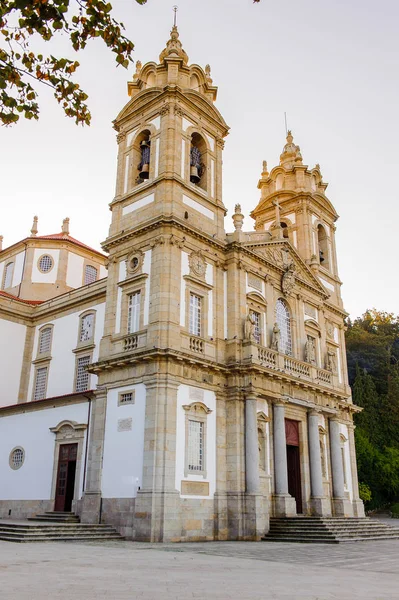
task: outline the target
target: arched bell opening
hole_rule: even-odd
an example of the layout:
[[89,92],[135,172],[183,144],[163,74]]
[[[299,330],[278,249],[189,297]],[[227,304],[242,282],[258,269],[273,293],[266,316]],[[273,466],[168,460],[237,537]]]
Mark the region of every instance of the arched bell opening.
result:
[[143,130],[136,138],[133,147],[133,163],[134,181],[135,185],[140,184],[149,179],[151,156],[151,143],[150,136],[151,134],[149,130]]
[[317,228],[318,245],[319,255],[319,259],[320,265],[329,270],[330,268],[329,259],[328,244],[328,240],[326,230],[320,223]]
[[207,189],[207,182],[208,154],[206,142],[202,136],[197,133],[193,133],[191,137],[190,156],[190,181],[194,184],[206,191]]
[[280,222],[280,225],[282,229],[283,234],[283,238],[288,239],[289,239],[289,234],[288,227],[287,223],[283,222]]

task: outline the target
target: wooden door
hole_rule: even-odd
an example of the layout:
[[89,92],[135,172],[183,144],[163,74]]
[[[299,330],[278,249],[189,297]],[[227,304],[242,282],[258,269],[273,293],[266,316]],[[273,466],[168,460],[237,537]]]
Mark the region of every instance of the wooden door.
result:
[[295,498],[297,514],[302,514],[302,495],[301,484],[300,459],[299,446],[287,445],[287,457],[288,479],[288,490],[290,495]]
[[68,512],[71,510],[74,493],[76,468],[77,450],[78,444],[60,444],[56,488],[55,506],[54,511],[63,511]]

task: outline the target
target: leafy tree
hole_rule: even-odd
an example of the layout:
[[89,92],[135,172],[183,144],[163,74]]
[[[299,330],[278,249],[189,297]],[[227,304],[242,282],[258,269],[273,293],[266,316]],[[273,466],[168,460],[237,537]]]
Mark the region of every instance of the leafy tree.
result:
[[[112,16],[112,4],[99,0],[12,0],[0,0],[0,122],[6,125],[17,123],[21,113],[28,119],[39,119],[39,108],[35,83],[39,83],[49,86],[53,89],[55,98],[61,105],[66,115],[75,119],[76,123],[89,124],[91,117],[86,101],[88,96],[72,78],[79,65],[78,61],[55,56],[38,54],[31,50],[31,42],[34,37],[38,37],[47,42],[63,34],[69,39],[72,49],[76,51],[84,49],[89,39],[100,37],[115,55],[116,63],[126,68],[132,59],[133,43],[122,35],[123,23],[118,23]],[[147,0],[134,0],[140,4],[145,4]]]

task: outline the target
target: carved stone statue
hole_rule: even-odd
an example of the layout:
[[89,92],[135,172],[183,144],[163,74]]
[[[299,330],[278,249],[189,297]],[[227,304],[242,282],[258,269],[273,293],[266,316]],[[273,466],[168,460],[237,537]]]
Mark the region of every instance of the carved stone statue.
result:
[[249,312],[245,320],[244,329],[244,334],[245,340],[247,340],[253,342],[255,341],[255,322],[251,314]]
[[286,270],[282,277],[281,284],[282,290],[284,294],[285,295],[289,295],[291,292],[295,284],[295,272],[296,268],[294,263],[291,263]]
[[275,322],[274,325],[272,334],[271,349],[278,351],[279,351],[280,347],[280,340],[281,334],[279,326],[277,322]]
[[305,361],[311,364],[315,364],[316,362],[316,356],[314,339],[308,335],[307,340],[305,346]]
[[336,352],[330,348],[327,350],[326,369],[330,371],[334,374],[338,373],[337,372]]

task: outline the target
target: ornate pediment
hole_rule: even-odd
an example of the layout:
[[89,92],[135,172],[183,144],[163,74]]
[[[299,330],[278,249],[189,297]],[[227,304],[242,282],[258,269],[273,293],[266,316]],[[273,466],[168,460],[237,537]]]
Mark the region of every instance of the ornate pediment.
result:
[[287,240],[268,242],[261,244],[246,244],[246,248],[257,254],[282,271],[282,291],[287,294],[291,293],[296,281],[305,283],[320,292],[323,296],[327,297],[326,291],[318,280],[293,247]]

